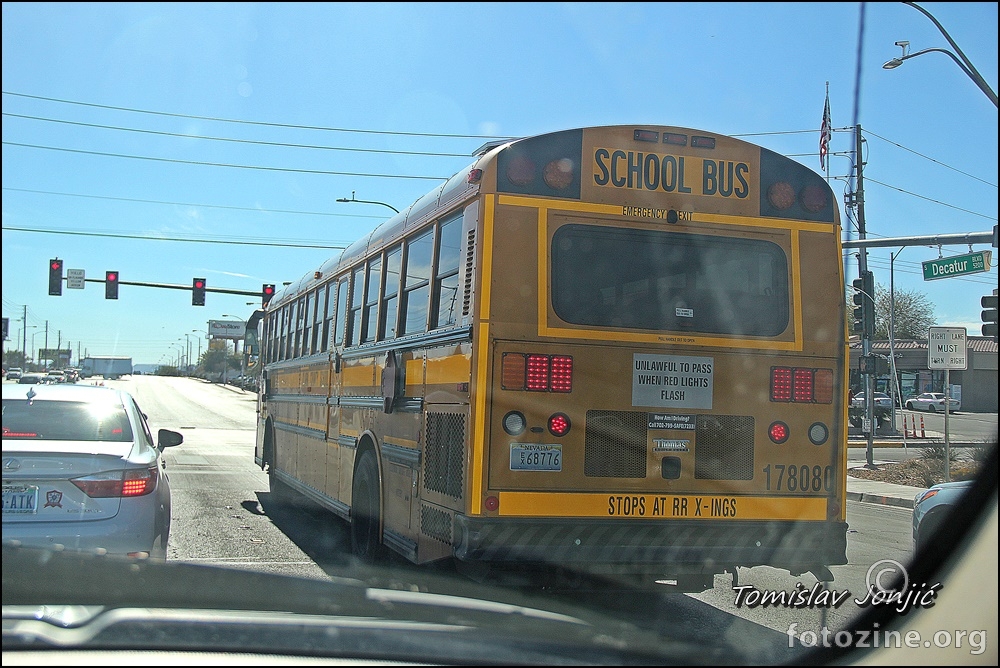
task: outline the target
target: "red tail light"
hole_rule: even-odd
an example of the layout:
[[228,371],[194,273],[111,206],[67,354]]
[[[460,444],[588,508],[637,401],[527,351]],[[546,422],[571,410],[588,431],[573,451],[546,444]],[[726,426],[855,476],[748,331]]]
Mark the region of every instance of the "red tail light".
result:
[[74,479],[71,482],[92,498],[109,498],[142,496],[150,493],[155,489],[158,477],[158,467],[154,465],[146,469],[137,469],[110,471]]
[[770,389],[771,401],[778,402],[811,403],[832,403],[833,397],[833,372],[829,369],[797,368],[787,367],[772,367]]
[[813,401],[813,383],[814,371],[811,369],[798,368],[793,370],[793,401],[806,403]]
[[536,355],[532,354],[527,356],[527,390],[532,391],[549,391],[549,357],[545,355]]
[[516,353],[505,353],[502,358],[501,385],[504,390],[521,390],[564,393],[572,392],[573,360],[572,356]]
[[555,436],[560,437],[565,435],[570,431],[571,425],[569,417],[563,413],[555,413],[548,419],[548,430]]
[[779,421],[773,423],[769,426],[768,433],[769,437],[774,443],[779,444],[783,443],[788,440],[790,434],[788,426],[784,423]]
[[791,401],[792,395],[792,369],[785,367],[773,367],[771,371],[771,401],[780,402],[786,402]]
[[572,357],[555,355],[551,359],[551,391],[565,393],[571,392],[572,388],[572,383],[573,361]]

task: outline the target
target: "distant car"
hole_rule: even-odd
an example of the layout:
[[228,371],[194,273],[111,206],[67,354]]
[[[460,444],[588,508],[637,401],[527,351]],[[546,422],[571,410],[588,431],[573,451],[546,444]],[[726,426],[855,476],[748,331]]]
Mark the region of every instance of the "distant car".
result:
[[16,380],[20,379],[23,374],[23,370],[18,367],[12,367],[7,372],[7,378],[11,380]]
[[59,370],[49,370],[46,374],[47,378],[47,382],[52,384],[65,383],[66,381],[66,377],[63,371]]
[[3,458],[2,496],[3,544],[14,543],[30,547],[93,551],[101,550],[114,554],[165,559],[170,527],[171,494],[161,455],[162,448],[179,444],[184,440],[180,433],[160,428],[155,444],[144,415],[130,394],[116,389],[83,385],[34,385],[28,389],[10,384],[3,386],[2,448]]
[[914,546],[916,551],[922,551],[945,520],[950,511],[959,501],[964,492],[973,485],[973,480],[961,481],[937,484],[917,494],[914,500],[914,505],[912,522]]
[[905,408],[912,410],[925,410],[931,412],[944,411],[946,399],[948,402],[950,412],[961,410],[961,400],[953,398],[949,400],[944,393],[930,392],[921,394],[906,401]]
[[[873,395],[875,406],[879,407],[890,408],[892,407],[892,399],[888,394],[881,392],[874,392]],[[853,399],[851,405],[855,407],[865,407],[865,392],[862,391],[856,394]]]
[[19,384],[43,384],[47,383],[45,375],[37,373],[27,373],[19,376],[18,381]]

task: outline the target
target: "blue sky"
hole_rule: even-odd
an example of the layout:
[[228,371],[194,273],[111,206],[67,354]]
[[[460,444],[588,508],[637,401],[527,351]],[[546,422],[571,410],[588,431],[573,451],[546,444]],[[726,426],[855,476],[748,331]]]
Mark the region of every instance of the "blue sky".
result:
[[[346,245],[366,233],[392,212],[378,205],[336,203],[342,197],[381,201],[401,209],[471,162],[468,155],[490,138],[521,136],[591,125],[634,124],[676,125],[744,137],[819,170],[818,138],[827,81],[834,127],[830,179],[839,198],[852,166],[853,123],[863,127],[866,225],[869,237],[894,237],[990,231],[997,222],[997,107],[947,55],[932,51],[885,71],[881,64],[901,53],[894,41],[909,40],[911,51],[951,47],[929,18],[903,3],[868,3],[860,42],[860,3],[483,3],[399,4],[3,3],[2,104],[3,316],[9,317],[12,340],[26,327],[29,350],[57,343],[94,355],[131,355],[136,363],[170,362],[190,342],[194,352],[209,319],[247,318],[258,298],[209,292],[205,307],[192,307],[189,292],[122,285],[118,301],[105,300],[101,284],[48,296],[46,265],[55,256],[94,279],[116,269],[123,280],[183,285],[203,276],[211,287],[258,292],[262,283],[293,281],[321,266],[334,250],[249,244]],[[980,330],[980,297],[997,287],[997,273],[924,282],[920,262],[938,257],[938,248],[907,247],[894,262],[896,289],[925,292],[934,305],[938,324]],[[940,22],[994,91],[997,87],[997,3],[920,3]],[[879,284],[889,286],[890,249],[872,249],[869,262]],[[969,252],[967,244],[944,246],[944,256]]]

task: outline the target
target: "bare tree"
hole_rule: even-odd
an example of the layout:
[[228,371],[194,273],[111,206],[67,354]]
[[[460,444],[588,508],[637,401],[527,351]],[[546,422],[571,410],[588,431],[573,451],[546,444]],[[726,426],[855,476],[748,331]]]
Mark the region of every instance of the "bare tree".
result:
[[[894,293],[895,328],[894,339],[922,339],[927,337],[928,328],[937,324],[934,314],[934,307],[926,294],[913,290],[895,288]],[[875,291],[875,339],[889,339],[890,309],[890,294],[888,288],[880,284],[876,284]]]

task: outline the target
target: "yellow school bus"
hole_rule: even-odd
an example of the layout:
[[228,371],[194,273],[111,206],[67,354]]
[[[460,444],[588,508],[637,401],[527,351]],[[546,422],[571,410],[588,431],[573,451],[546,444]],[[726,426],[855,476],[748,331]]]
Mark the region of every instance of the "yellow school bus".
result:
[[846,334],[840,220],[833,192],[821,176],[789,158],[739,139],[681,127],[611,126],[575,129],[485,145],[462,171],[276,296],[248,322],[246,350],[262,381],[255,461],[268,472],[275,496],[303,495],[349,521],[353,552],[370,561],[391,550],[418,564],[448,559],[473,571],[551,565],[596,575],[673,581],[690,590],[712,586],[713,575],[764,564],[832,580],[828,566],[846,563]]

